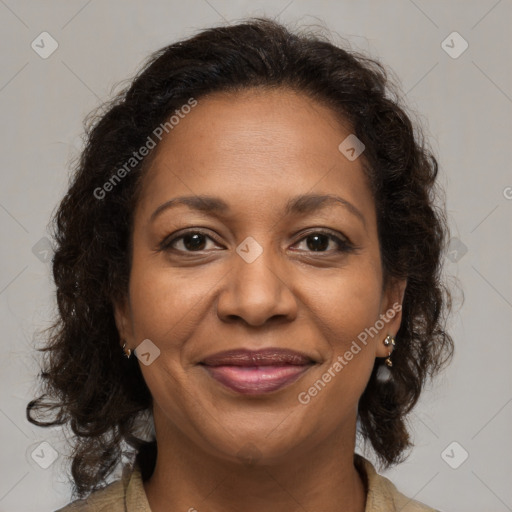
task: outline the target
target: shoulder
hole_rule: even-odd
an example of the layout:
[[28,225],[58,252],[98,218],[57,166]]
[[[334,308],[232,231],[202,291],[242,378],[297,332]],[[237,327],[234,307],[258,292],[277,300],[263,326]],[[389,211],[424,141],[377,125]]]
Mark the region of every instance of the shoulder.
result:
[[120,480],[112,483],[104,488],[91,493],[88,498],[76,500],[55,512],[104,512],[108,511],[117,512],[121,512],[125,510],[124,503],[124,489]]
[[394,511],[407,512],[441,512],[416,500],[409,498],[397,490],[396,486],[387,478],[377,473],[371,462],[356,453],[355,459],[356,467],[363,470],[366,475],[367,495],[367,500],[365,512],[390,512]]
[[54,512],[123,512],[127,509],[125,505],[126,499],[126,489],[132,473],[132,468],[124,468],[122,478],[113,482],[101,489],[92,492],[87,498],[76,500],[63,507]]

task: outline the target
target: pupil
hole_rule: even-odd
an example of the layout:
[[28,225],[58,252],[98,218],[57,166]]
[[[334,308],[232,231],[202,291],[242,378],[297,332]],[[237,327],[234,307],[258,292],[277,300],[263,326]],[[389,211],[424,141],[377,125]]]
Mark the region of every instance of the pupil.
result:
[[[199,250],[203,248],[204,244],[204,236],[201,234],[198,233],[194,234],[189,234],[185,236],[183,240],[184,244],[187,249],[199,249]],[[192,238],[192,243],[187,243],[188,240],[189,242]]]
[[[318,250],[326,249],[328,246],[329,242],[329,238],[325,235],[320,234],[318,235],[310,235],[308,238],[308,249],[315,251]],[[324,239],[324,243],[320,243],[318,242],[319,238]],[[311,238],[312,239],[316,240],[315,241],[314,243],[310,243]]]

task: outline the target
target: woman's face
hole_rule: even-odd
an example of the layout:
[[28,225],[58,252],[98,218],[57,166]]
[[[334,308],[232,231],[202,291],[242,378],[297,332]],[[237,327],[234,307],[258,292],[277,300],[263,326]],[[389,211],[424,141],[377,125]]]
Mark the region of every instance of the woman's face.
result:
[[201,100],[161,142],[145,180],[134,218],[133,256],[127,302],[115,306],[116,322],[122,337],[132,349],[144,342],[137,352],[142,373],[152,395],[157,436],[178,436],[211,455],[233,461],[252,446],[263,460],[278,460],[300,446],[302,450],[312,449],[334,436],[354,432],[358,401],[368,381],[376,357],[386,357],[390,351],[382,343],[388,333],[397,333],[400,317],[395,305],[402,302],[403,284],[384,291],[377,231],[375,205],[363,172],[361,157],[351,161],[337,148],[351,132],[339,124],[333,113],[305,96],[283,89],[270,91],[252,90],[236,94],[216,94]]

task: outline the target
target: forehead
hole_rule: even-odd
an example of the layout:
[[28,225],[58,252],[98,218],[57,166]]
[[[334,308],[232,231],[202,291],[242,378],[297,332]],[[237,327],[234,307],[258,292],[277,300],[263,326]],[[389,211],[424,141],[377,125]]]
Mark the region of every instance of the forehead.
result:
[[253,197],[258,197],[261,205],[286,202],[289,197],[307,193],[340,193],[349,201],[358,203],[361,209],[373,209],[373,201],[363,169],[362,157],[350,162],[338,149],[341,142],[351,134],[350,126],[330,109],[305,95],[288,89],[253,89],[235,93],[216,93],[198,100],[198,104],[175,125],[158,145],[144,180],[139,207],[146,211],[178,195],[205,194],[224,197],[227,202],[254,208]]

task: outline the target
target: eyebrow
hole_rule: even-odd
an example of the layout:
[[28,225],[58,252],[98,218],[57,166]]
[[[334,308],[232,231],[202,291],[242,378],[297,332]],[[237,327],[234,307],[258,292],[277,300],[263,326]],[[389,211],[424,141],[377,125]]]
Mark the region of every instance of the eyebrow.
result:
[[[336,195],[330,194],[323,195],[313,194],[302,194],[288,200],[284,209],[284,215],[299,214],[308,214],[334,205],[342,206],[359,219],[366,228],[366,221],[361,211],[348,201]],[[157,207],[150,217],[150,222],[154,221],[155,218],[164,211],[177,206],[182,205],[186,206],[191,209],[211,214],[223,215],[230,211],[229,205],[224,201],[217,197],[205,195],[193,195],[174,198]]]

